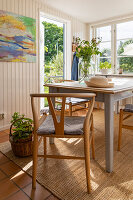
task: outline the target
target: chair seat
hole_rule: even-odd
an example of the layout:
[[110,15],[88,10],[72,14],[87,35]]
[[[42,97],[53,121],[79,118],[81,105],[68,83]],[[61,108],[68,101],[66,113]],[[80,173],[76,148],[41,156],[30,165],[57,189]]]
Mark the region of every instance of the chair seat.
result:
[[41,115],[46,114],[50,113],[49,112],[49,107],[45,107],[41,109],[40,112]]
[[[65,117],[64,120],[64,134],[67,135],[79,135],[83,134],[83,125],[85,117],[75,116],[71,117]],[[55,130],[52,116],[50,115],[48,115],[44,122],[42,124],[37,131],[37,132],[39,135],[43,135],[47,134],[45,135],[55,134]],[[56,118],[59,119],[59,117]]]
[[133,112],[133,104],[126,104],[125,107],[124,111],[127,112]]

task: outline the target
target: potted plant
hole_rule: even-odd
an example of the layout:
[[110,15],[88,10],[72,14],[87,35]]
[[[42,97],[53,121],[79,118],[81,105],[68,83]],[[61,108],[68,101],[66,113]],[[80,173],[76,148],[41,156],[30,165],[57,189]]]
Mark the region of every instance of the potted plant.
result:
[[33,125],[32,127],[33,120],[29,118],[25,118],[25,116],[23,115],[21,115],[17,112],[15,112],[12,117],[10,129],[9,141],[10,141],[13,152],[16,156],[24,157],[27,156],[32,155],[32,139]]
[[101,39],[99,38],[93,38],[90,42],[85,40],[80,41],[82,40],[79,38],[77,38],[76,41],[77,41],[76,56],[79,58],[81,58],[81,62],[80,66],[81,72],[83,76],[83,77],[87,77],[89,73],[89,68],[91,65],[91,61],[92,55],[98,55],[100,54],[101,56],[101,51],[100,53],[99,48],[98,46],[101,41]]
[[119,74],[122,74],[124,72],[130,72],[130,68],[133,67],[128,65],[130,64],[126,63],[122,63],[119,68],[118,71],[119,69]]
[[122,74],[123,72],[123,68],[121,66],[118,70],[119,74]]
[[106,62],[100,62],[99,68],[101,69],[101,73],[104,74],[108,74],[108,70],[111,69],[111,64],[109,62],[105,61]]

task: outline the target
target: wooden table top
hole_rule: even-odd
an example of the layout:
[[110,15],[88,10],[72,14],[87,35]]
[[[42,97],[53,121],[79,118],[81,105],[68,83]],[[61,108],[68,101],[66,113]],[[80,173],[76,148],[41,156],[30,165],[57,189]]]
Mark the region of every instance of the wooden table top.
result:
[[85,83],[79,83],[78,81],[72,82],[53,83],[50,83],[43,85],[48,87],[65,88],[81,90],[94,92],[107,93],[113,94],[132,90],[133,92],[133,78],[127,77],[129,78],[120,78],[114,77],[116,78],[112,78],[112,82],[114,83],[114,87],[112,88],[99,88],[91,87],[87,87]]

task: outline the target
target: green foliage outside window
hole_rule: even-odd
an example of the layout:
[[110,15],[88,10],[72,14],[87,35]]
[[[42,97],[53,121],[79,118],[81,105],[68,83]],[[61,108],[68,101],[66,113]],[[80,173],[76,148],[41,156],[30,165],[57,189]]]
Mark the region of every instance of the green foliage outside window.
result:
[[[124,57],[124,52],[125,49],[128,45],[133,44],[133,39],[131,39],[129,40],[124,42],[120,41],[120,44],[117,51],[118,58],[118,62],[119,68],[122,68],[123,70],[123,72],[133,72],[133,56],[127,56],[125,55],[127,57]],[[100,60],[102,63],[106,62],[110,62],[110,59],[106,57],[110,57],[111,55],[111,50],[107,48],[104,48],[102,52],[101,51],[102,55],[101,57],[103,58],[100,58]],[[118,57],[121,56],[123,57]]]
[[[63,76],[63,27],[59,27],[55,24],[49,23],[44,21],[43,23],[44,27],[44,42],[45,59],[44,68],[44,82],[46,82],[47,81],[49,77],[54,76]],[[48,93],[49,91],[48,87],[44,87],[45,93]],[[45,101],[45,106],[48,106],[48,103],[46,98]],[[49,81],[47,83],[51,82],[51,79],[49,79]]]
[[49,23],[44,21],[43,23],[44,27],[45,44],[45,46],[46,46],[48,50],[47,53],[45,50],[45,64],[49,64],[53,58],[54,57],[59,53],[57,52],[63,52],[63,27],[59,27],[55,24]]
[[54,56],[51,62],[50,63],[45,65],[45,72],[46,76],[57,76],[62,75],[63,77],[63,53],[61,52],[59,52],[58,55]]
[[121,54],[123,57],[120,57],[119,60],[119,68],[122,68],[124,72],[133,72],[133,57],[129,56],[130,57],[124,57],[124,49],[130,44],[133,44],[133,39],[131,39],[125,42],[123,42],[121,41],[117,52],[119,57]]

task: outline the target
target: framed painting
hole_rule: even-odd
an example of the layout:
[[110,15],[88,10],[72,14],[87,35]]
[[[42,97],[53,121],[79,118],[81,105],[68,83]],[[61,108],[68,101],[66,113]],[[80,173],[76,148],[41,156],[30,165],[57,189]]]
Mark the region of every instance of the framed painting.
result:
[[36,20],[28,17],[18,15],[8,12],[0,10],[0,62],[36,62]]

